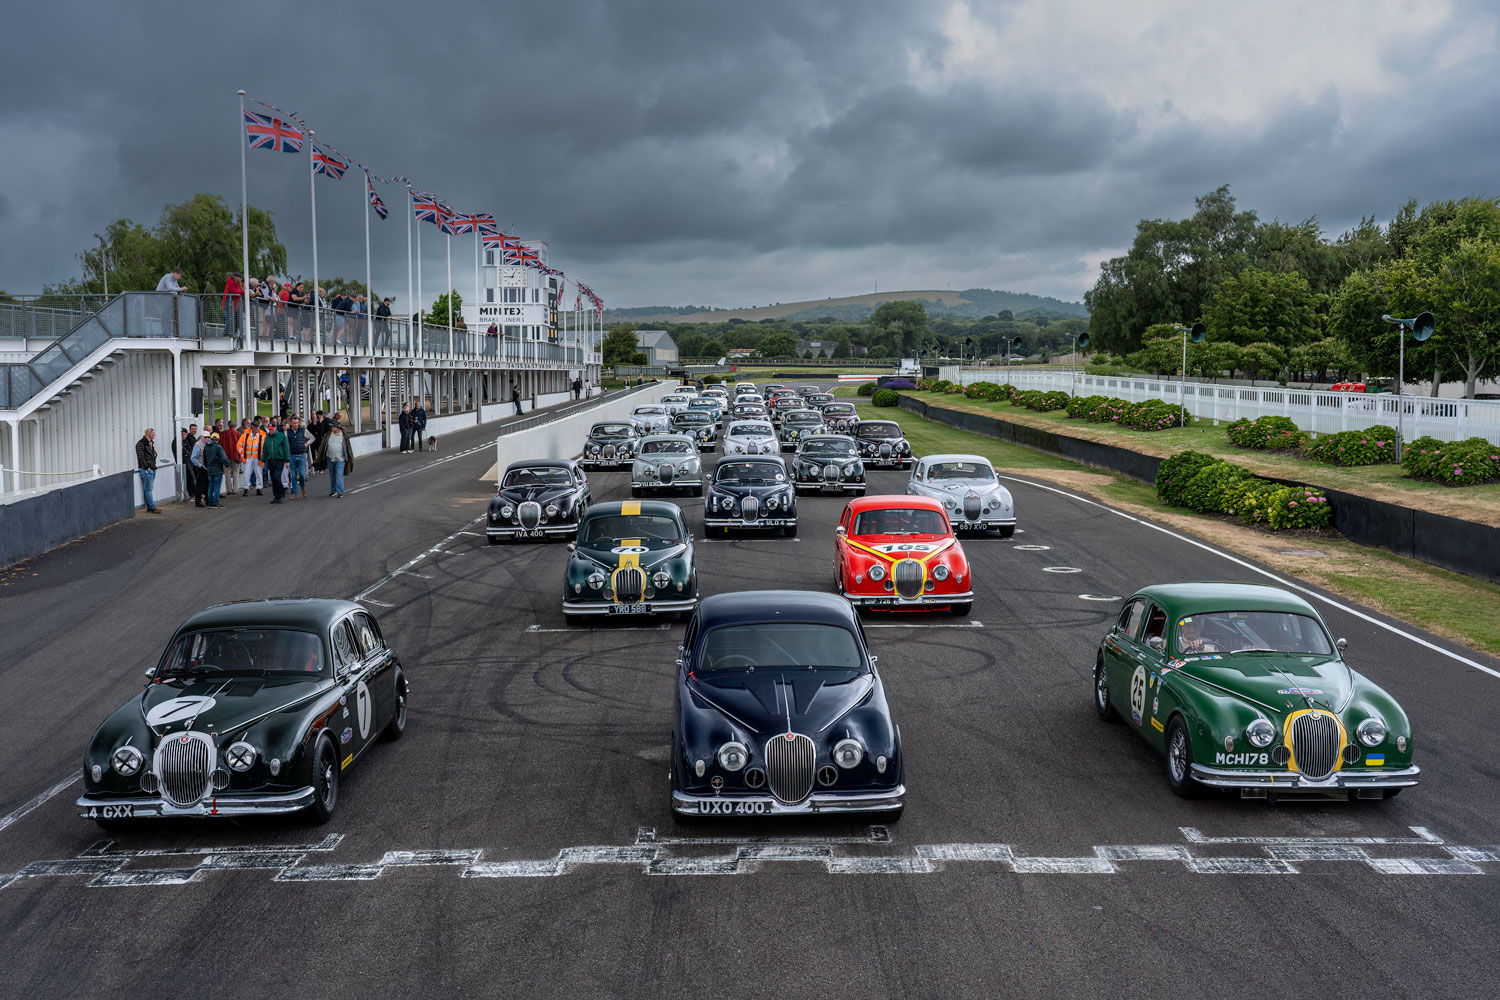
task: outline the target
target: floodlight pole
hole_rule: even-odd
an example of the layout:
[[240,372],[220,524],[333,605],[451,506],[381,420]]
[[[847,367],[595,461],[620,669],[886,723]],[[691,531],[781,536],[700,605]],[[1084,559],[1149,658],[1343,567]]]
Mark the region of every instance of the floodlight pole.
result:
[[1410,330],[1417,341],[1425,341],[1431,336],[1435,326],[1434,318],[1430,312],[1424,312],[1413,318],[1394,318],[1386,314],[1382,316],[1383,320],[1398,326],[1398,344],[1397,416],[1398,420],[1394,459],[1397,463],[1401,462],[1404,440],[1404,346],[1406,333]]

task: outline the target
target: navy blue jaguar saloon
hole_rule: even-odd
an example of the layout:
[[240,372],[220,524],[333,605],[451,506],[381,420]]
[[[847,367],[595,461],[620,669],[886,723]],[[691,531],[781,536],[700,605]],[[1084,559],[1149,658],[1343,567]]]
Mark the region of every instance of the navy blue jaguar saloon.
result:
[[883,687],[856,614],[846,599],[825,593],[798,591],[752,591],[706,597],[688,622],[678,664],[672,763],[672,808],[678,820],[717,816],[804,815],[828,812],[878,813],[888,822],[899,818],[904,808],[903,763],[899,730],[891,718]]

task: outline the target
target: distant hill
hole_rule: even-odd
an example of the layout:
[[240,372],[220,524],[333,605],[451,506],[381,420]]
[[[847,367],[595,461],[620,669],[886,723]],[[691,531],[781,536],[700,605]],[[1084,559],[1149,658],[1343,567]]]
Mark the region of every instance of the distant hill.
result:
[[1023,293],[985,289],[959,290],[914,290],[882,292],[739,309],[722,309],[689,306],[675,307],[641,307],[607,310],[606,321],[695,323],[722,322],[736,318],[751,322],[769,319],[807,321],[827,316],[840,321],[864,321],[883,303],[901,300],[922,301],[931,317],[976,318],[1008,310],[1017,315],[1031,311],[1087,317],[1087,311],[1081,303]]

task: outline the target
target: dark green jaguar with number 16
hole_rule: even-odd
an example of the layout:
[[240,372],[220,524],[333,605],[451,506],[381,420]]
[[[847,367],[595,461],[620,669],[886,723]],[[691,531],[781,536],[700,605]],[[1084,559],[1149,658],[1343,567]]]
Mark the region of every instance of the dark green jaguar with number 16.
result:
[[1094,706],[1103,720],[1126,719],[1132,730],[1165,756],[1167,781],[1175,793],[1190,797],[1200,786],[1239,789],[1244,797],[1390,798],[1419,781],[1410,723],[1394,697],[1350,667],[1343,657],[1345,639],[1334,640],[1312,605],[1290,592],[1265,586],[1188,583],[1147,587],[1130,598],[1100,646],[1094,670]]
[[341,774],[379,739],[398,740],[407,724],[407,684],[399,661],[370,614],[359,604],[341,600],[282,599],[224,604],[197,613],[177,630],[157,665],[147,671],[146,687],[99,726],[84,756],[84,794],[75,802],[81,815],[108,827],[143,818],[237,816],[305,811],[316,823],[328,820],[336,808]]

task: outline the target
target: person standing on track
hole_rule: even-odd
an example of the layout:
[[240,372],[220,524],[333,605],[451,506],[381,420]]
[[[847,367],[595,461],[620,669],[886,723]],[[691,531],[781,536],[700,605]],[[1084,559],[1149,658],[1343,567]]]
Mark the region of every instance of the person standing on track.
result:
[[329,425],[327,434],[321,440],[318,458],[327,465],[330,477],[330,497],[342,498],[344,490],[344,477],[346,469],[352,472],[353,466],[352,446],[342,426],[343,411],[339,411]]
[[290,422],[290,428],[286,433],[290,455],[289,485],[291,498],[306,497],[307,493],[306,481],[309,438],[308,432],[302,425],[302,418],[294,416]]
[[520,392],[520,388],[517,382],[512,381],[511,386],[512,400],[515,405],[515,415],[521,415],[523,411]]
[[411,451],[412,439],[412,415],[410,411],[410,404],[403,404],[398,420],[400,432],[400,454],[406,454]]
[[415,442],[415,450],[421,451],[425,450],[425,429],[427,425],[427,414],[422,400],[419,397],[411,414],[412,431]]
[[239,479],[241,464],[241,459],[238,444],[239,433],[233,421],[229,420],[223,430],[219,432],[219,442],[227,457],[229,465],[225,472],[225,479],[229,486],[228,491],[231,495],[234,488]]
[[154,483],[158,461],[157,453],[154,443],[155,433],[154,428],[146,428],[141,439],[135,445],[138,470],[142,485],[143,497],[146,510],[150,513],[161,513],[154,500]]
[[266,435],[260,426],[260,418],[256,417],[253,421],[247,418],[243,423],[239,441],[239,446],[242,459],[242,467],[240,481],[242,496],[248,496],[250,486],[256,487],[256,495],[263,495],[263,486],[265,482],[262,465],[262,449]]
[[221,495],[222,484],[226,470],[230,468],[231,464],[224,450],[218,432],[207,436],[203,451],[203,460],[207,477],[206,498],[205,506],[211,508],[222,508]]
[[266,466],[267,476],[273,491],[273,498],[270,502],[274,504],[284,503],[286,491],[286,487],[283,482],[283,475],[291,458],[288,441],[279,423],[273,422],[262,447],[262,455]]

